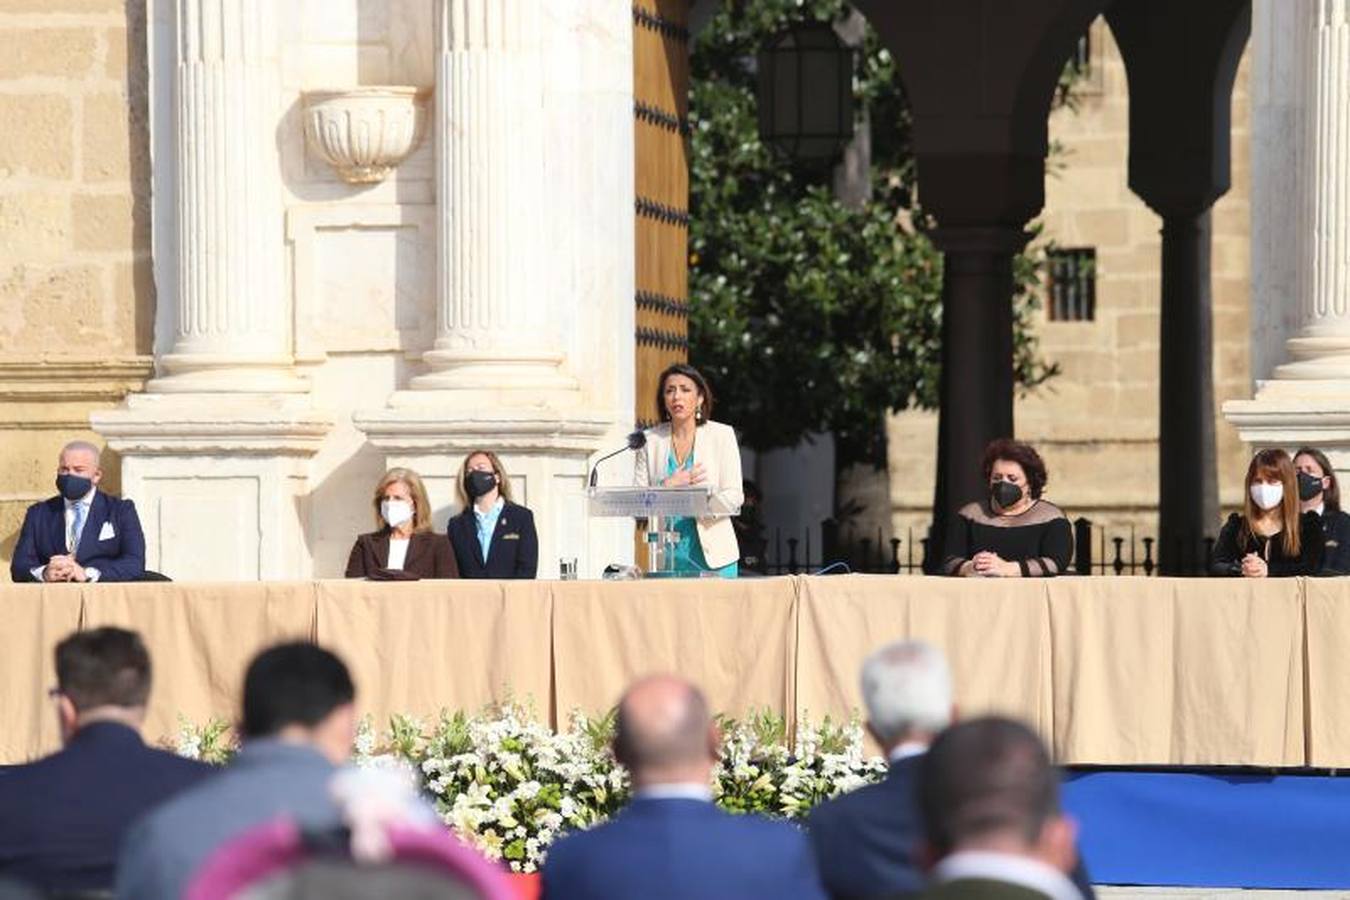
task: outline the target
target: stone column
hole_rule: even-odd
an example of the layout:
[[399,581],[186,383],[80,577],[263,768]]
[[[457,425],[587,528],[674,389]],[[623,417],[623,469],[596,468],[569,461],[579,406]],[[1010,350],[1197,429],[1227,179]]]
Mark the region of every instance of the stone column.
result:
[[1204,567],[1204,535],[1213,534],[1218,512],[1218,492],[1215,465],[1215,430],[1212,351],[1211,214],[1207,207],[1202,210],[1170,210],[1163,215],[1161,280],[1158,508],[1159,512],[1158,559],[1161,572],[1171,575],[1200,574]]
[[1291,361],[1275,369],[1275,379],[1350,381],[1350,200],[1345,193],[1350,186],[1350,21],[1350,0],[1306,0],[1292,5],[1303,7],[1299,31],[1291,37],[1302,46],[1306,111],[1301,123],[1302,143],[1299,155],[1304,166],[1298,222],[1298,303],[1301,332],[1286,344]]
[[437,337],[433,348],[422,356],[429,372],[412,380],[414,390],[576,390],[576,382],[559,371],[565,357],[551,338],[556,331],[551,301],[559,287],[549,281],[543,228],[555,224],[547,210],[550,192],[544,181],[546,155],[561,148],[545,148],[545,10],[513,0],[437,0],[437,77],[434,124],[437,146],[437,192],[440,233],[437,248]]
[[[1275,368],[1272,380],[1258,382],[1254,399],[1225,403],[1224,415],[1238,426],[1243,439],[1259,446],[1283,446],[1290,449],[1307,442],[1325,449],[1343,478],[1350,475],[1350,127],[1350,0],[1265,0],[1257,22],[1271,25],[1271,32],[1262,36],[1274,59],[1288,60],[1288,67],[1270,67],[1259,73],[1271,78],[1293,79],[1302,96],[1279,116],[1261,105],[1253,109],[1253,134],[1258,146],[1278,140],[1278,131],[1294,127],[1294,136],[1283,158],[1296,169],[1294,195],[1276,199],[1288,205],[1271,211],[1272,218],[1289,220],[1295,229],[1292,295],[1253,298],[1253,303],[1282,301],[1298,307],[1299,331],[1285,345],[1288,362]],[[1253,180],[1263,182],[1283,176],[1262,166],[1253,166]],[[1261,241],[1264,210],[1254,210],[1253,242]],[[1254,183],[1253,196],[1275,196]],[[1267,93],[1278,93],[1278,87],[1262,86]],[[1254,345],[1263,337],[1253,333]]]
[[279,157],[274,133],[280,117],[279,32],[275,3],[270,0],[177,0],[177,56],[174,73],[174,96],[177,125],[177,217],[180,238],[175,332],[172,350],[160,360],[163,375],[148,387],[154,392],[301,392],[306,385],[291,372],[289,304],[285,296],[284,246]]
[[176,204],[156,207],[155,230],[174,239],[155,242],[159,302],[171,305],[159,324],[172,330],[171,350],[156,359],[160,374],[121,408],[91,416],[92,425],[122,457],[122,494],[137,501],[147,537],[147,565],[179,580],[247,580],[309,577],[311,564],[306,538],[310,461],[332,426],[331,418],[311,409],[307,383],[291,370],[291,304],[283,262],[283,212],[277,130],[281,120],[277,4],[268,0],[175,0],[171,17],[154,19],[152,81],[172,80],[175,114],[152,121],[152,142],[159,151],[153,175],[156,193],[176,197]]
[[[940,384],[938,462],[934,510],[953,510],[988,493],[979,465],[986,445],[994,439],[1013,436],[1013,323],[1010,299],[1013,293],[1013,256],[1024,247],[1029,235],[1020,228],[966,227],[936,230],[933,240],[944,255],[942,343],[944,357]],[[934,547],[944,543],[945,533],[930,534]]]
[[[588,520],[584,491],[591,461],[598,451],[620,446],[633,423],[634,267],[633,22],[629,0],[571,0],[567,3],[525,3],[518,0],[436,0],[438,31],[435,133],[437,157],[437,336],[422,358],[427,370],[391,396],[385,408],[358,411],[352,420],[389,465],[408,465],[423,474],[440,522],[458,509],[452,476],[467,452],[480,448],[497,450],[512,478],[517,500],[533,509],[540,538],[540,577],[557,577],[559,557],[577,558],[584,577],[596,577],[607,563],[633,559],[632,521]],[[601,483],[631,482],[632,460],[614,459],[601,468]]]

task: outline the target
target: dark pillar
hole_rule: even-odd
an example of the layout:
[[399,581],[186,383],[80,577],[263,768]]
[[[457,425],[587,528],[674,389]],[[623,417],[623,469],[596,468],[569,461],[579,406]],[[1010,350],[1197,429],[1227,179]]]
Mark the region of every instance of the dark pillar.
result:
[[993,438],[1013,435],[1012,296],[1011,260],[1025,243],[1024,227],[1043,207],[1048,114],[1063,68],[1080,36],[1105,5],[1104,0],[854,0],[896,60],[910,102],[920,204],[939,224],[933,239],[944,253],[943,338],[938,460],[929,561],[934,566],[942,561],[946,522],[960,506],[985,494],[978,466],[984,445]]
[[943,367],[941,375],[937,478],[935,488],[935,509],[952,510],[986,493],[978,460],[988,441],[1013,434],[1013,331],[1012,326],[1013,256],[1023,248],[1029,236],[1019,228],[954,228],[940,229],[932,236],[944,255],[942,341]]
[[1236,72],[1250,30],[1251,0],[1118,0],[1105,13],[1122,52],[1130,88],[1129,185],[1163,220],[1158,490],[1159,494],[1159,573],[1166,575],[1198,574],[1204,568],[1204,537],[1215,534],[1219,524],[1215,454],[1210,260],[1211,240],[1209,209],[1230,188],[1231,94]]
[[1162,234],[1161,339],[1160,357],[1159,564],[1162,574],[1199,574],[1205,563],[1204,537],[1216,527],[1218,504],[1215,465],[1215,413],[1212,368],[1211,221],[1209,209],[1197,214],[1177,214],[1164,217]]

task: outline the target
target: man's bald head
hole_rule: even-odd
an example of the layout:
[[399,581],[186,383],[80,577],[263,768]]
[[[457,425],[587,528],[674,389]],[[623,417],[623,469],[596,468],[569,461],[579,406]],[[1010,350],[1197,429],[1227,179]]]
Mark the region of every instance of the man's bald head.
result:
[[635,782],[707,780],[715,759],[717,739],[706,698],[698,688],[686,680],[670,675],[645,677],[633,684],[625,693],[619,704],[615,742],[616,758],[628,768]]
[[78,440],[67,443],[61,450],[58,461],[59,468],[63,470],[86,472],[98,469],[101,452],[97,446],[87,441]]

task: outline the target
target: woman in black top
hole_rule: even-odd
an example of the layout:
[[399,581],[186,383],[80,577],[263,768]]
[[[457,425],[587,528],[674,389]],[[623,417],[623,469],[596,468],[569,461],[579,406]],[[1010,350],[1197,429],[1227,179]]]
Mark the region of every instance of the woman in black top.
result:
[[1302,513],[1313,512],[1319,516],[1325,540],[1325,547],[1318,575],[1350,575],[1350,515],[1341,509],[1339,501],[1339,485],[1334,469],[1325,455],[1317,448],[1303,447],[1296,452],[1293,460],[1297,475]]
[[1273,577],[1316,574],[1320,566],[1325,542],[1320,521],[1316,513],[1300,513],[1297,482],[1292,460],[1284,450],[1269,449],[1258,452],[1251,461],[1245,481],[1244,512],[1232,514],[1221,531],[1215,547],[1211,573],[1218,576]]
[[982,471],[989,488],[989,498],[969,504],[961,509],[948,533],[943,574],[958,576],[1013,577],[1045,577],[1058,575],[1068,569],[1073,547],[1072,529],[1066,516],[1058,507],[1041,498],[1047,479],[1046,469],[1038,453],[1027,444],[1010,439],[998,439],[985,448]]

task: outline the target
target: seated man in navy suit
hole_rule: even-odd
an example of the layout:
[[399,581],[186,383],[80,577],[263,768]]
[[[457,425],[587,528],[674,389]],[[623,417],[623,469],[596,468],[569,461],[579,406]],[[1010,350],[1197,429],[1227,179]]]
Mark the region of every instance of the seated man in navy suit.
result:
[[734,816],[721,811],[712,803],[710,782],[721,739],[702,693],[688,682],[669,675],[643,678],[628,690],[619,706],[614,752],[630,773],[635,794],[629,806],[608,823],[564,837],[550,849],[543,872],[544,900],[657,900],[739,898],[773,898],[777,900],[824,900],[810,849],[800,831],[793,826],[752,816]]
[[46,892],[111,890],[119,847],[132,819],[213,772],[212,767],[146,746],[137,732],[145,715],[151,679],[150,658],[138,634],[115,627],[75,633],[55,648],[57,684],[54,693],[64,749],[37,762],[0,770],[0,877],[19,878]]
[[107,581],[135,581],[145,573],[145,541],[133,501],[115,498],[96,489],[102,477],[97,446],[77,440],[66,445],[60,453],[56,485],[60,495],[28,507],[11,563],[11,576],[14,582]]
[[[861,687],[870,731],[891,763],[886,779],[819,804],[809,815],[808,829],[826,890],[833,900],[852,900],[919,893],[926,885],[916,852],[924,833],[917,802],[917,771],[928,746],[956,717],[948,662],[940,651],[922,641],[896,641],[873,652],[862,666]],[[1092,900],[1093,892],[1083,867],[1079,864],[1072,874],[1083,897]]]

